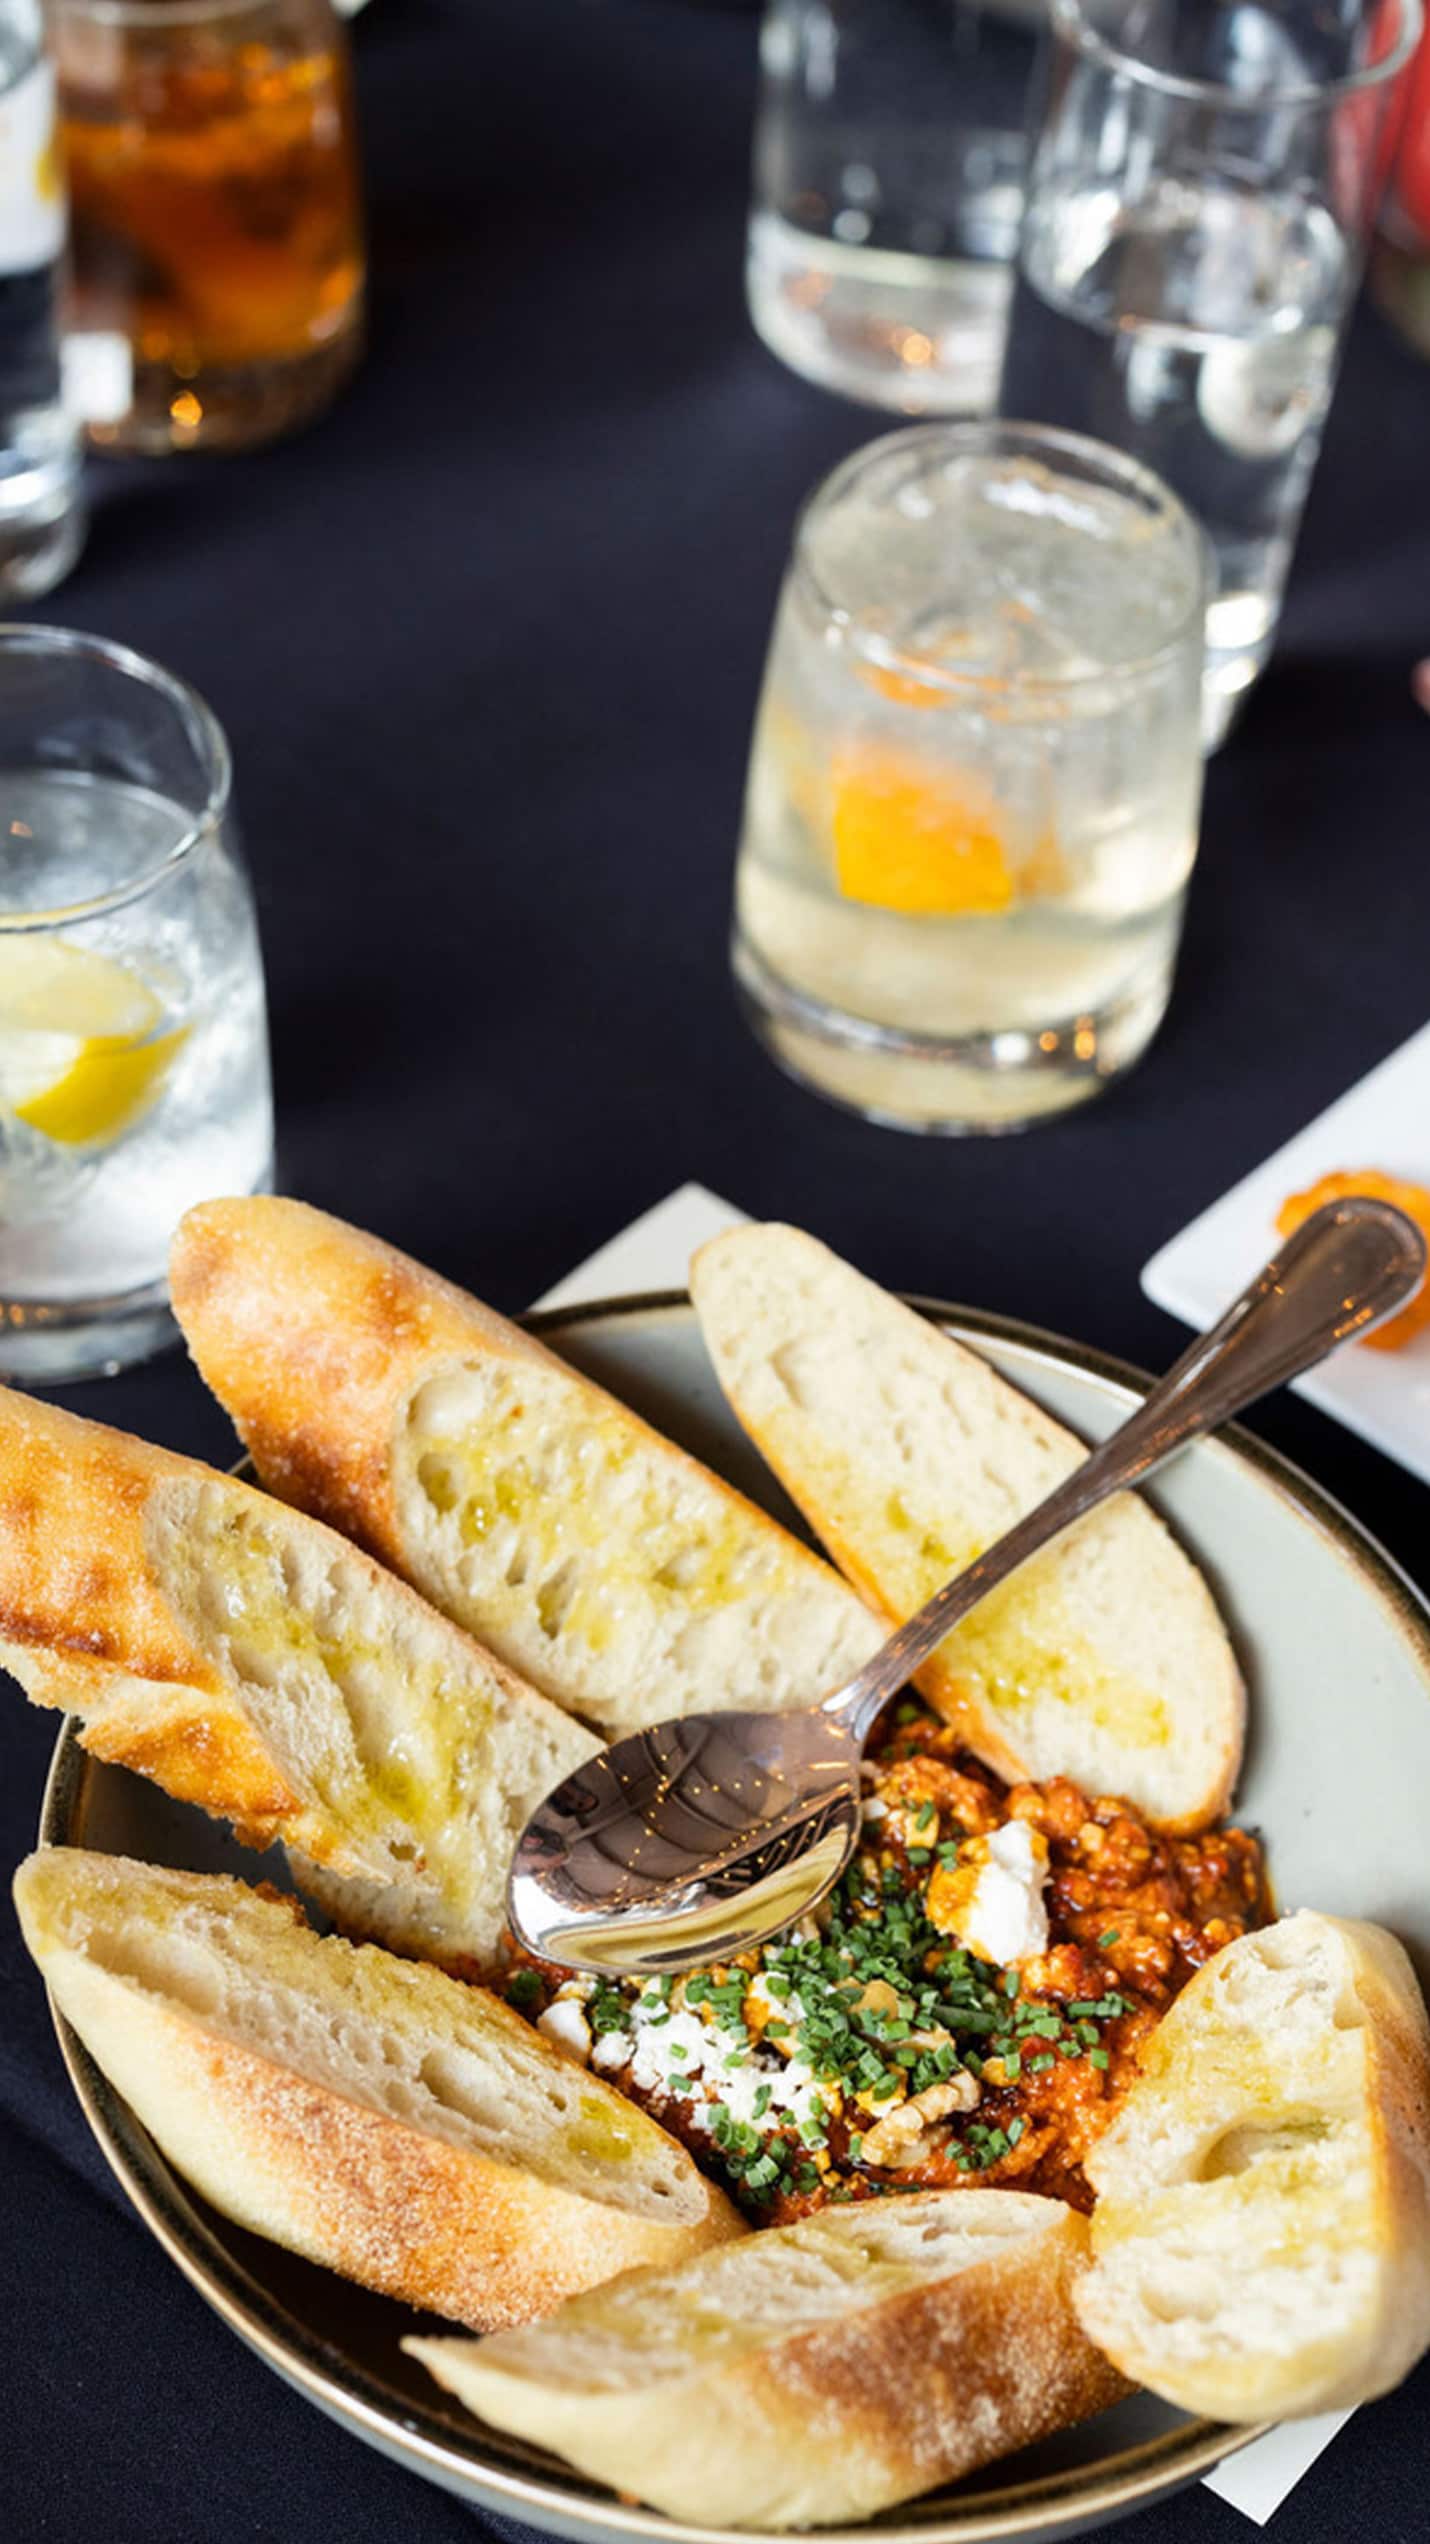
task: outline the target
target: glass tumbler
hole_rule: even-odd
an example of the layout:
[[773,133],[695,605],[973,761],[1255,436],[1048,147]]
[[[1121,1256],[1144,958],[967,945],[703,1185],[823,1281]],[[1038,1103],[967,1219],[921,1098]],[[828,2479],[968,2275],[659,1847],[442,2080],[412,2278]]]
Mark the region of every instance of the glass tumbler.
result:
[[1208,614],[1204,736],[1214,747],[1267,658],[1332,389],[1342,332],[1354,297],[1381,172],[1380,130],[1387,102],[1419,32],[1419,0],[1350,0],[1334,9],[1309,0],[1110,0],[1051,0],[1052,33],[999,403],[1003,412],[1101,436],[1157,469],[1204,525],[1215,567]]
[[0,1376],[40,1384],[95,1375],[143,1357],[169,1339],[166,1251],[179,1216],[197,1200],[266,1187],[272,1169],[272,1121],[262,968],[252,902],[231,814],[229,750],[214,716],[190,689],[142,657],[93,637],[38,626],[0,628]]
[[64,407],[58,310],[65,249],[66,208],[58,139],[54,68],[46,50],[41,0],[0,0],[0,600],[25,600],[47,593],[70,570],[81,548],[85,526],[79,433]]
[[747,269],[748,302],[757,332],[784,362],[821,385],[906,414],[986,412],[995,395],[1022,199],[1024,106],[1044,0],[768,0],[762,36]]
[[52,0],[72,213],[72,285],[66,379],[96,447],[147,452],[252,446],[295,428],[325,406],[357,360],[362,334],[364,263],[356,142],[346,35],[328,0]]
[[1202,777],[1198,719],[1205,584],[1204,543],[1181,505],[1147,469],[1086,439],[1031,428],[976,422],[911,428],[856,451],[815,494],[802,515],[777,615],[754,738],[737,872],[733,968],[753,1028],[790,1073],[870,1118],[928,1132],[1007,1130],[1085,1100],[1144,1051],[1167,1004],[1197,835]]

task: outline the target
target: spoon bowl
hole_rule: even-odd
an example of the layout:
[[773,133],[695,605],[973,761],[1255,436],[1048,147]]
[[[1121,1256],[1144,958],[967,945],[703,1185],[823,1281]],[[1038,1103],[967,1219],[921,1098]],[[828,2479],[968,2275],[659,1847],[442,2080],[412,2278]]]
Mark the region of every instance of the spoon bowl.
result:
[[518,1936],[544,1959],[644,1977],[730,1957],[792,1922],[835,1884],[857,1845],[861,1820],[860,1739],[853,1727],[821,1709],[786,1714],[746,1711],[707,1713],[659,1725],[615,1743],[562,1782],[529,1821],[515,1853],[509,1885],[509,1911]]

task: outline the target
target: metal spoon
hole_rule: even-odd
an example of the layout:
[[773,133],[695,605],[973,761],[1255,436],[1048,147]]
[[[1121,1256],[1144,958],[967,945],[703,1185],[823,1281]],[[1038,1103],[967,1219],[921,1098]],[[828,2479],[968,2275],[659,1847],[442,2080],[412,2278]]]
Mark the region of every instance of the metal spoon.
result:
[[1141,1405],[1046,1498],[935,1595],[850,1680],[809,1711],[713,1711],[664,1723],[619,1741],[563,1781],[533,1813],[517,1846],[508,1886],[509,1915],[518,1940],[541,1957],[589,1970],[651,1975],[730,1958],[787,1926],[827,1893],[851,1857],[861,1830],[860,1756],[880,1712],[972,1608],[1074,1521],[1156,1469],[1180,1447],[1319,1361],[1339,1341],[1366,1333],[1414,1296],[1426,1273],[1426,1242],[1410,1218],[1378,1200],[1351,1198],[1317,1210],[1209,1332],[1195,1341]]

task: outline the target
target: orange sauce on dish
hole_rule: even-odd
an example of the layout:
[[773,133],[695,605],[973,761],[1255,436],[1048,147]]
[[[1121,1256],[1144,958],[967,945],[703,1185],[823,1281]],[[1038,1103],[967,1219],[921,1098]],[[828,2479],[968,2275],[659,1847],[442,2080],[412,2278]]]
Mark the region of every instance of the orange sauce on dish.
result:
[[[1430,1243],[1430,1189],[1374,1169],[1329,1172],[1306,1190],[1288,1197],[1276,1217],[1277,1232],[1286,1237],[1319,1207],[1333,1201],[1360,1196],[1383,1200],[1402,1210],[1417,1223]],[[1362,1340],[1371,1348],[1392,1351],[1402,1348],[1430,1326],[1430,1279],[1406,1308]]]

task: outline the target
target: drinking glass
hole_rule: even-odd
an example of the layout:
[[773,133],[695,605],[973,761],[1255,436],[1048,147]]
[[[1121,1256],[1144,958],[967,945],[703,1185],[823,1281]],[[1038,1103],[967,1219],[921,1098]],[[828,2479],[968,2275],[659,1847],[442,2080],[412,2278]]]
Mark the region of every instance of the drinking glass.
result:
[[40,626],[0,626],[0,1360],[0,1376],[41,1383],[92,1375],[142,1357],[168,1339],[166,1252],[177,1218],[197,1200],[263,1188],[272,1176],[272,1125],[262,969],[252,903],[231,814],[229,750],[214,716],[189,688],[137,654],[93,637]]
[[1200,520],[1210,537],[1215,573],[1207,620],[1204,731],[1209,748],[1219,742],[1271,649],[1292,552],[1331,394],[1341,336],[1358,281],[1379,172],[1378,138],[1387,100],[1419,33],[1419,0],[1350,0],[1335,9],[1310,0],[1053,0],[1052,31],[1000,397],[1001,411],[1099,435],[1156,468]]
[[364,269],[357,159],[346,36],[328,0],[53,0],[71,200],[73,281],[68,372],[95,445],[129,452],[242,447],[268,440],[307,420],[327,403],[356,360],[361,340]]
[[59,154],[54,69],[47,52],[40,0],[0,0],[0,599],[24,600],[47,593],[69,571],[79,553],[85,530],[80,438],[62,395],[59,307],[66,225],[63,172]]
[[748,302],[757,331],[780,359],[823,386],[906,414],[985,412],[995,396],[1022,197],[1024,103],[1044,0],[768,0],[763,29],[747,271]]
[[856,451],[815,494],[801,518],[774,629],[753,747],[737,873],[733,964],[753,1028],[790,1073],[870,1118],[928,1131],[1005,1130],[1085,1100],[1141,1054],[1165,1011],[1197,836],[1201,786],[1198,715],[1205,585],[1204,543],[1181,505],[1147,469],[1086,439],[1034,428],[978,422],[907,429]]

